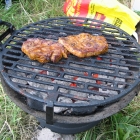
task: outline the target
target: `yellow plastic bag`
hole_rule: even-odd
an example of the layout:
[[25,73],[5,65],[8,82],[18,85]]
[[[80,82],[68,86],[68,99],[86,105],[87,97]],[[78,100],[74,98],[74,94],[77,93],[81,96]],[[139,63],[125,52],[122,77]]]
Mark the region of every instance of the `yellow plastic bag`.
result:
[[65,12],[67,16],[76,17],[83,17],[95,19],[103,21],[111,24],[116,26],[120,28],[129,34],[132,35],[136,29],[135,27],[136,25],[140,20],[140,16],[139,16],[134,12],[127,7],[116,0],[66,0],[65,4],[64,5],[64,12]]

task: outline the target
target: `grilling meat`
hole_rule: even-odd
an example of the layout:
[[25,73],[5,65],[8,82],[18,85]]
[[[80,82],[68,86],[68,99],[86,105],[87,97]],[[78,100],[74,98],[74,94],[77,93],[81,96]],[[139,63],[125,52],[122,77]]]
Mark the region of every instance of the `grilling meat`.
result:
[[58,41],[48,40],[37,38],[31,38],[24,42],[21,49],[31,60],[36,60],[42,63],[50,62],[51,61],[55,63],[59,61],[62,57],[67,58],[68,52],[69,52],[76,56],[81,58],[93,56],[96,56],[100,54],[106,53],[108,50],[108,44],[104,36],[94,36],[87,33],[82,33],[78,35],[73,35],[65,37],[60,37]]
[[108,44],[105,38],[106,37],[100,36],[94,36],[87,33],[81,33],[77,35],[73,35],[65,37],[60,37],[58,41],[59,43],[63,44],[66,49],[71,53],[76,56],[81,58],[93,56],[96,56],[100,54],[106,53],[108,50]]
[[52,61],[53,62],[58,62],[62,57],[67,58],[67,51],[63,46],[63,45],[57,42],[50,40],[41,39],[37,38],[31,38],[29,39],[23,43],[21,50],[32,60],[36,60],[40,62],[40,63],[44,63]]

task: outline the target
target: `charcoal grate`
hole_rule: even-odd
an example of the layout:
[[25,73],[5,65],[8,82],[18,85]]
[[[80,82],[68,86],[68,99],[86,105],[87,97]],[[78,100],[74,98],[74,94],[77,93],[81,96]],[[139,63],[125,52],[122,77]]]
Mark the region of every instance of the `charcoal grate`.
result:
[[[139,82],[140,55],[139,57],[140,48],[136,41],[133,38],[123,31],[117,28],[112,25],[99,21],[93,19],[77,18],[70,18],[54,18],[41,21],[28,25],[20,29],[15,31],[10,37],[3,45],[2,57],[1,66],[2,71],[1,72],[5,80],[9,86],[19,93],[25,96],[30,98],[41,102],[46,104],[52,101],[54,106],[69,107],[99,106],[105,105],[117,101],[135,88]],[[109,49],[106,54],[95,57],[91,57],[82,59],[77,57],[70,54],[68,59],[63,59],[57,63],[51,63],[41,64],[36,61],[31,61],[21,50],[22,43],[29,38],[40,38],[47,39],[58,40],[59,37],[78,34],[82,32],[89,33],[95,35],[103,35],[107,40],[109,45]],[[64,101],[59,102],[59,98],[64,97],[72,100],[71,104]]]

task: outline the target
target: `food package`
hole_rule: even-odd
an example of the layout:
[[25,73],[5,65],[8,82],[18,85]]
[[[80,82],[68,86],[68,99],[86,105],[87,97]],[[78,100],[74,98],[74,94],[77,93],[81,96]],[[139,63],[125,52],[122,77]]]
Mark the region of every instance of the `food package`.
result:
[[131,35],[135,32],[137,23],[140,21],[140,16],[139,16],[134,12],[130,9],[116,0],[67,0],[65,1],[63,9],[65,14],[70,17],[83,17],[100,20],[111,24],[116,26],[128,33],[130,35]]

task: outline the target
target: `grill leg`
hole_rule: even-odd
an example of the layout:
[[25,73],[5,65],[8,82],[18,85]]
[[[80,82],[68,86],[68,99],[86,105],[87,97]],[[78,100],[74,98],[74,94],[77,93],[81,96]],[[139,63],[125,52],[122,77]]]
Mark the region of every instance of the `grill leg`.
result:
[[47,104],[46,109],[46,123],[49,124],[53,124],[53,120],[54,112],[53,102],[51,101]]

